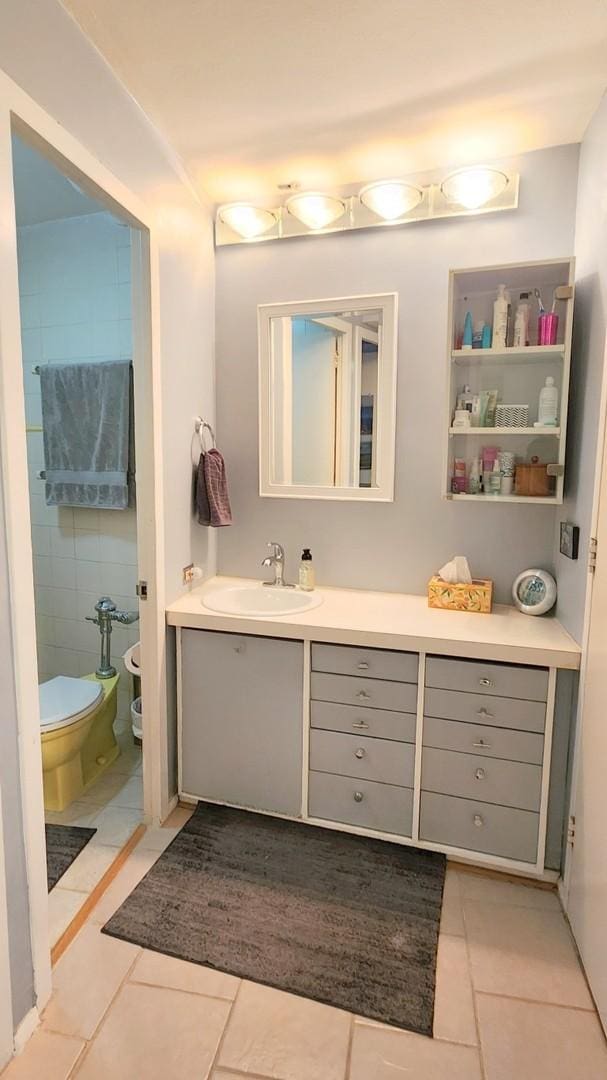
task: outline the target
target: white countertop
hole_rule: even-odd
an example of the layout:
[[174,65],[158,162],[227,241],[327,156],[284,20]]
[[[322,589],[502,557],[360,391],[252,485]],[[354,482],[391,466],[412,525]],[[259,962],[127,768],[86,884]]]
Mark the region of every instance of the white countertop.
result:
[[490,615],[486,615],[430,609],[425,596],[318,587],[323,600],[321,605],[302,614],[266,617],[247,617],[215,613],[204,607],[202,601],[204,595],[223,586],[253,584],[250,580],[215,576],[167,607],[167,622],[171,626],[245,633],[265,636],[426,652],[439,654],[576,669],[580,667],[581,649],[555,617],[529,617],[507,605],[496,605]]

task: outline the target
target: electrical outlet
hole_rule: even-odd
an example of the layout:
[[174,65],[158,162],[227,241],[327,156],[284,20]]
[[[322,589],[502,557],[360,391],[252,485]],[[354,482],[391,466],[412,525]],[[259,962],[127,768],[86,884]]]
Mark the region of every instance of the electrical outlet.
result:
[[188,585],[192,584],[195,578],[195,568],[193,562],[183,568],[182,575],[183,584]]

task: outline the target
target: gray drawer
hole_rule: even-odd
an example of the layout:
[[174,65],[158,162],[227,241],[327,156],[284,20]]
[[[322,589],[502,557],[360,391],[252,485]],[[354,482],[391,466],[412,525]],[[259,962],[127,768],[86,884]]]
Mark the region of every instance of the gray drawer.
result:
[[404,712],[415,712],[417,708],[417,686],[412,684],[378,680],[341,675],[311,672],[311,699]]
[[425,747],[422,754],[422,790],[428,791],[533,811],[539,811],[542,770],[540,766],[487,758],[474,754],[469,754]]
[[325,772],[407,787],[413,787],[415,747],[410,744],[335,732],[313,730],[310,739],[310,769]]
[[331,702],[311,701],[311,728],[345,732],[409,743],[415,742],[416,734],[416,715],[398,712],[339,704]]
[[457,690],[543,702],[547,701],[548,671],[544,669],[503,664],[495,664],[451,658],[429,657],[426,666],[426,686],[449,690]]
[[418,682],[418,654],[376,649],[326,644],[312,644],[312,670],[316,671],[390,680],[413,683]]
[[309,775],[309,816],[404,836],[412,836],[413,790],[364,780],[356,780],[326,773],[312,771]]
[[543,733],[545,726],[546,705],[542,702],[517,700],[511,698],[456,691],[426,688],[424,699],[424,710],[427,715],[470,723],[480,723],[484,725]]
[[523,810],[485,804],[481,802],[425,792],[421,795],[420,818],[420,840],[530,863],[536,863],[539,815]]
[[474,754],[484,757],[505,759],[511,761],[541,765],[543,758],[543,735],[470,723],[464,723],[432,717],[424,718],[423,741],[424,746]]

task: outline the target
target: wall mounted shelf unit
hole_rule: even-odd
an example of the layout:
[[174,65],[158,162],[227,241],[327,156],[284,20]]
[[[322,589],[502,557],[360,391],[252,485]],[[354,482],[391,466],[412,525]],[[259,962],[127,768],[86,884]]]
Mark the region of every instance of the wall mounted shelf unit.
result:
[[[449,308],[447,350],[447,407],[443,486],[443,498],[465,502],[561,504],[563,497],[573,312],[573,289],[569,299],[556,301],[555,309],[559,316],[557,342],[552,345],[538,345],[538,305],[534,291],[539,289],[546,311],[552,308],[554,290],[560,286],[574,286],[574,258],[510,264],[450,271],[449,279]],[[547,496],[534,496],[452,493],[455,458],[466,460],[468,472],[473,461],[482,454],[483,445],[514,452],[517,464],[529,463],[534,458],[554,468],[553,490]],[[531,312],[529,346],[464,350],[461,346],[465,315],[470,310],[474,324],[481,321],[492,326],[494,301],[500,284],[505,284],[511,295],[512,307],[509,335],[511,341],[515,314],[521,293],[530,293]],[[462,429],[453,426],[457,396],[467,385],[473,394],[497,390],[499,405],[529,405],[528,425],[524,427],[474,427]],[[558,426],[537,428],[539,395],[547,376],[553,376],[559,393]]]

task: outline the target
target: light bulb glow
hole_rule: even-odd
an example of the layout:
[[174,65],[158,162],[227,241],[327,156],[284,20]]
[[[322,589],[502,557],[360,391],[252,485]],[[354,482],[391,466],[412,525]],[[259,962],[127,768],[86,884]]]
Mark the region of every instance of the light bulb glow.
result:
[[306,193],[299,193],[289,198],[286,203],[287,211],[310,229],[316,231],[327,227],[335,222],[344,214],[346,207],[344,202],[336,197],[320,193],[310,192]]
[[359,194],[360,201],[376,215],[387,221],[393,221],[403,217],[420,203],[423,197],[423,192],[415,186],[400,180],[374,182],[363,187]]
[[254,239],[269,231],[276,223],[277,217],[274,212],[245,203],[235,203],[220,208],[218,212],[218,219],[244,239]]
[[446,200],[451,204],[459,205],[471,210],[478,209],[495,198],[504,191],[509,181],[507,175],[498,170],[484,167],[476,167],[459,170],[449,175],[441,184],[441,191]]

